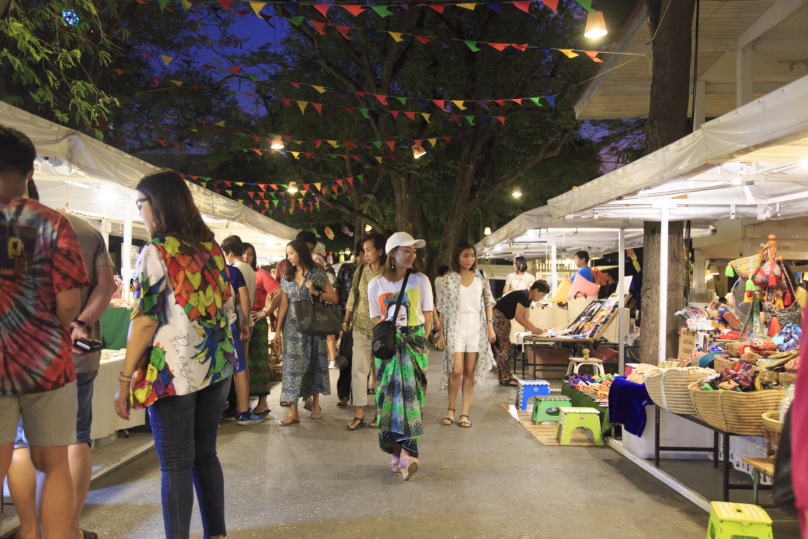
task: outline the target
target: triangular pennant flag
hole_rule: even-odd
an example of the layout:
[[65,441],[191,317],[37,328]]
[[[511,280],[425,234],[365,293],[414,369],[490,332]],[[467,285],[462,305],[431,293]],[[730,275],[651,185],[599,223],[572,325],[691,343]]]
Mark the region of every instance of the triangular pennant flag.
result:
[[158,4],[162,12],[166,7],[168,3],[168,0],[158,0]]
[[230,4],[231,6],[233,0],[217,0],[218,2],[225,10],[230,11]]
[[540,102],[539,103],[540,98],[539,97],[535,97],[533,98],[529,98],[529,100],[534,102],[537,106],[541,107],[542,106]]
[[448,38],[438,38],[438,40],[442,45],[445,49],[449,49],[449,48],[451,44],[451,40]]
[[379,156],[377,156],[375,157],[377,161],[381,164],[383,162],[383,158]]
[[371,143],[377,147],[377,149],[381,149],[382,142],[380,141],[374,141]]
[[415,120],[415,113],[413,112],[406,112],[405,110],[404,114],[411,120]]
[[321,144],[322,140],[323,139],[314,139],[316,149],[317,148],[319,148]]
[[485,5],[494,11],[498,13],[500,13],[501,5],[501,3],[491,2],[485,2]]
[[352,115],[353,115],[353,110],[354,112],[355,107],[343,107],[344,109]]
[[442,14],[444,10],[445,4],[428,4],[431,8],[438,12]]
[[511,46],[523,52],[525,51],[528,45],[528,44],[519,45],[515,44],[511,44]]
[[463,106],[464,101],[459,101],[455,100],[451,102],[457,106],[459,110],[466,110],[466,107]]
[[363,12],[365,8],[363,6],[357,5],[343,5],[339,7],[341,7],[348,11],[355,17],[359,15]]
[[383,18],[394,14],[387,8],[388,7],[383,5],[375,6],[372,5],[371,8],[372,9],[380,16]]
[[115,68],[116,69],[112,69],[119,75],[121,75],[125,73],[125,71],[124,70]]
[[390,148],[392,152],[394,150],[395,142],[396,141],[386,141],[386,145],[387,143]]
[[346,26],[335,26],[337,29],[347,41],[352,39],[348,36],[348,32],[349,32],[351,28]]
[[299,159],[299,156],[300,152],[293,152],[295,151],[291,152],[295,159]]
[[167,67],[172,61],[175,58],[167,56],[163,55],[160,55],[161,58],[164,62]]
[[392,116],[393,114],[394,119],[397,119],[398,117],[399,111],[388,111]]
[[306,113],[305,112],[305,109],[308,104],[308,102],[306,101],[296,101],[300,109],[302,114]]
[[522,103],[522,99],[520,98],[518,99],[510,99],[510,101],[514,102],[521,106],[523,106]]
[[309,21],[316,29],[319,33],[320,35],[324,35],[325,33],[324,29],[325,23],[313,21]]
[[434,104],[444,111],[448,112],[448,111],[445,107],[445,100],[432,100]]
[[460,3],[462,4],[457,4],[457,7],[460,7],[469,10],[474,10],[476,6],[476,4],[470,3]]
[[431,39],[424,36],[417,35],[413,36],[421,42],[421,43],[426,44],[432,41],[431,40]]
[[554,110],[555,107],[555,97],[553,96],[545,96],[545,98]]
[[322,189],[321,188],[322,183],[314,183],[315,187],[318,192]]
[[234,75],[238,75],[242,67],[241,63],[237,66],[235,66],[227,68],[224,70],[228,71]]
[[406,104],[407,97],[400,97],[396,96],[396,99],[400,101],[402,104]]
[[447,136],[448,137],[440,137],[448,144],[449,144],[451,140],[451,137]]
[[369,119],[368,111],[371,109],[367,108],[359,108],[358,110],[362,113],[364,117]]
[[474,125],[473,122],[475,117],[473,116],[465,116],[465,118],[469,121],[470,125]]
[[326,88],[325,87],[312,85],[312,87],[316,90],[321,94],[325,92],[326,90]]
[[488,43],[490,46],[501,52],[502,51],[506,48],[510,46],[510,44],[504,43]]
[[423,116],[427,123],[431,123],[429,121],[431,114],[427,113],[421,113],[422,117]]
[[457,115],[450,115],[450,116],[459,126],[459,116]]
[[249,2],[250,5],[254,11],[257,16],[260,16],[260,11],[262,10],[266,3],[264,2]]
[[558,1],[560,0],[540,0],[540,1],[552,10],[557,13],[557,9]]
[[387,96],[375,94],[373,94],[380,102],[380,103],[384,105],[388,105],[387,100]]
[[480,49],[476,46],[477,42],[478,41],[464,40],[462,41],[474,52],[478,52]]
[[179,87],[182,86],[183,82],[182,81],[170,79],[170,83],[171,82],[177,86]]
[[578,4],[582,6],[587,12],[592,12],[595,10],[591,7],[592,1],[593,0],[576,0]]
[[323,105],[319,103],[312,103],[312,106],[319,112],[317,113],[321,115],[321,110]]
[[313,4],[313,7],[318,11],[327,19],[327,13],[331,6],[331,4]]
[[290,99],[280,98],[282,102],[283,102],[285,106],[291,106],[291,101]]
[[253,98],[254,96],[254,94],[249,92],[242,92],[242,93],[250,98]]
[[400,42],[403,41],[402,37],[402,34],[397,32],[388,32],[393,38],[396,42]]
[[501,106],[505,106],[505,104],[504,100],[493,100],[497,105]]
[[360,97],[363,98],[367,95],[367,92],[363,91],[354,91],[355,94]]
[[154,83],[155,86],[159,86],[159,84],[162,78],[161,77],[153,76],[152,79]]
[[258,15],[266,22],[267,22],[268,25],[274,29],[275,27],[270,21],[270,20],[272,17],[271,15],[261,14]]
[[332,147],[337,148],[338,146],[338,144],[336,140],[329,140],[327,141]]
[[603,63],[603,61],[596,57],[599,51],[584,51],[586,55],[590,57],[593,61],[594,62],[599,63]]
[[523,11],[524,12],[529,14],[529,8],[532,2],[528,1],[514,1],[513,3],[514,7]]
[[475,102],[486,110],[490,112],[490,109],[485,100],[476,100]]
[[503,116],[496,116],[494,117],[504,125],[505,123],[505,117]]
[[427,139],[432,147],[434,147],[436,146],[437,138],[430,138],[432,139]]
[[289,18],[287,19],[289,23],[295,25],[293,26],[298,26],[304,21],[304,17],[302,16],[295,16],[297,17]]
[[564,54],[569,58],[574,58],[580,55],[577,55],[579,54],[573,52],[573,49],[556,49],[558,50]]

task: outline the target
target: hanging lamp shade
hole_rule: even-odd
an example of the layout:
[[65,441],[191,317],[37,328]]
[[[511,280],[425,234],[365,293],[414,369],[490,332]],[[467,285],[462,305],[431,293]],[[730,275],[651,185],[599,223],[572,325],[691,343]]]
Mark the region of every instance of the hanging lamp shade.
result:
[[271,146],[271,149],[276,150],[280,150],[284,149],[284,146],[281,135],[276,135],[273,139]]
[[419,145],[414,145],[413,148],[413,155],[415,159],[419,159],[421,157],[426,154],[425,150]]
[[484,233],[486,236],[491,234],[491,230],[490,227],[486,227],[484,231]]
[[589,13],[588,12],[584,36],[588,38],[598,38],[607,34],[608,32],[606,28],[604,16],[602,12],[597,11]]
[[515,187],[512,193],[512,195],[513,197],[518,198],[522,196],[522,192],[520,187],[516,186],[518,187]]
[[298,192],[298,189],[295,182],[292,182],[288,185],[287,192],[294,193]]

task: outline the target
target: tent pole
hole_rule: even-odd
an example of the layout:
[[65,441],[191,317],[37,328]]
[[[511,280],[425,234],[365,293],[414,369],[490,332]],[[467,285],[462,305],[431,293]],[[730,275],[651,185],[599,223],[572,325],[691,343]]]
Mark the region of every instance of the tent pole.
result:
[[557,247],[555,241],[551,245],[551,262],[552,288],[552,292],[551,297],[553,297],[558,290],[557,277]]
[[131,299],[130,294],[130,289],[129,285],[132,274],[131,260],[132,242],[133,211],[132,204],[127,204],[124,219],[123,240],[121,263],[122,277],[124,284],[124,297],[127,301]]
[[667,329],[666,325],[667,319],[667,309],[668,297],[667,293],[668,271],[669,233],[669,209],[667,203],[663,203],[661,213],[660,248],[660,272],[659,305],[659,362],[665,361],[667,353]]
[[621,227],[618,232],[619,253],[618,268],[618,310],[619,332],[618,330],[619,346],[618,375],[624,375],[625,370],[625,340],[626,330],[624,305],[625,301],[625,231]]

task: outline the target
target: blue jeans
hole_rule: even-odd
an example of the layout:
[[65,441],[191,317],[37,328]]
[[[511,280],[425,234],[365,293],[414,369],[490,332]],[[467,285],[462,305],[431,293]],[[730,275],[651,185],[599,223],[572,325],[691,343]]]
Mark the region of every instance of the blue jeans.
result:
[[232,382],[232,377],[188,395],[166,397],[158,400],[148,409],[162,476],[162,502],[166,539],[188,539],[193,506],[193,486],[196,490],[204,531],[203,538],[226,535],[224,507],[224,483],[222,469],[216,451],[216,444],[220,417]]

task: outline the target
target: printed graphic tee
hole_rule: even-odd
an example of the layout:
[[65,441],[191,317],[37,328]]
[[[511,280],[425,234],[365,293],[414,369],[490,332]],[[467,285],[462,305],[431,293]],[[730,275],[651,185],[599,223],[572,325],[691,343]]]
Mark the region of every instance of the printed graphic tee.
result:
[[90,286],[78,241],[71,225],[65,217],[32,199],[14,198],[0,198],[0,396],[21,395],[58,389],[76,379],[69,331],[61,325],[56,316],[56,297],[59,293]]
[[[412,273],[408,279],[404,297],[401,304],[396,322],[396,327],[416,326],[423,325],[425,321],[424,312],[430,312],[434,310],[433,303],[432,288],[428,277],[420,273]],[[382,315],[387,320],[392,320],[395,310],[396,303],[404,279],[392,283],[380,275],[370,282],[368,292],[370,317],[378,319]]]

